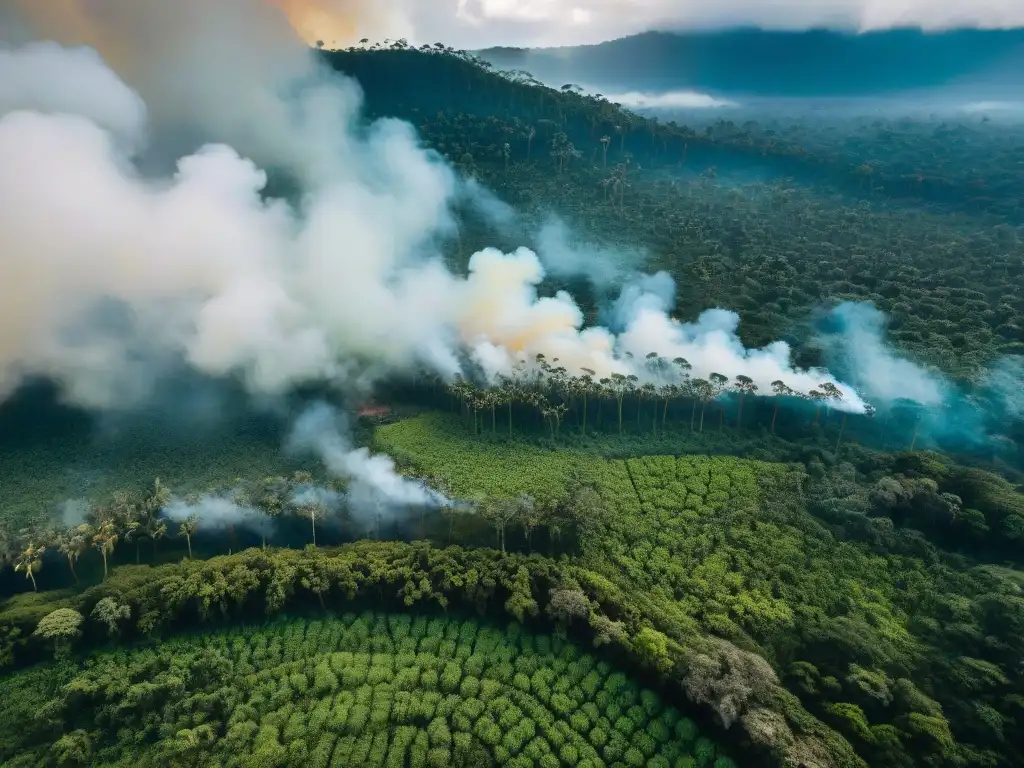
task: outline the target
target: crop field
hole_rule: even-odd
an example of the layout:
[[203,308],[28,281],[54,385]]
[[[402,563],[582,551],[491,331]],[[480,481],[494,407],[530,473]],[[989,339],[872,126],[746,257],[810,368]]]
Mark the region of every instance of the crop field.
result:
[[[11,768],[85,759],[92,766],[198,765],[224,767],[381,765],[386,766],[530,766],[732,768],[734,763],[698,732],[693,722],[604,662],[557,637],[528,633],[518,625],[494,626],[465,621],[368,612],[314,619],[285,618],[263,626],[178,636],[157,646],[95,653],[79,665],[45,665],[0,680],[2,718],[0,755]],[[36,724],[28,733],[20,725],[28,718]]]

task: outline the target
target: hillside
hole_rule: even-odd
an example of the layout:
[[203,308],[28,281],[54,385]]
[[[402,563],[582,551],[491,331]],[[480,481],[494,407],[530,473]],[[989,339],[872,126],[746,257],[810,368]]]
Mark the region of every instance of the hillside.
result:
[[[571,232],[554,250],[570,256],[538,286],[544,296],[571,287],[589,324],[602,318],[634,269],[666,271],[677,283],[668,311],[687,321],[716,306],[737,312],[739,341],[751,348],[786,340],[801,366],[827,364],[862,388],[875,407],[861,414],[840,410],[825,384],[799,392],[782,379],[759,391],[741,376],[699,378],[686,359],[636,355],[650,379],[575,373],[540,355],[528,376],[443,380],[429,370],[381,381],[374,392],[389,423],[359,420],[358,445],[392,456],[394,482],[420,481],[435,494],[400,504],[352,497],[352,482],[309,459],[278,460],[273,422],[239,415],[248,432],[169,450],[148,449],[137,428],[73,525],[51,514],[67,495],[67,469],[88,467],[88,419],[70,438],[33,403],[1,422],[40,441],[30,452],[11,440],[2,458],[0,650],[0,759],[11,765],[309,766],[314,765],[714,768],[1018,768],[1024,765],[1024,498],[1019,366],[1024,348],[1024,260],[1018,134],[987,127],[884,122],[837,136],[811,125],[784,132],[772,124],[689,126],[644,119],[596,96],[542,86],[523,73],[499,71],[461,51],[396,45],[322,53],[330,65],[359,79],[371,117],[398,116],[415,124],[421,142],[478,185],[455,205],[460,228],[440,244],[450,267],[461,272],[477,249],[538,244],[553,213]],[[849,336],[843,302],[882,311]],[[942,401],[909,399],[919,381],[944,384]],[[838,350],[870,350],[866,363]]]
[[789,96],[854,96],[971,85],[974,99],[991,89],[1008,93],[1021,84],[1024,71],[1024,30],[994,31],[959,30],[941,33],[926,33],[909,29],[867,33],[856,35],[830,31],[786,32],[741,29],[716,32],[691,33],[649,32],[591,46],[536,49],[490,48],[477,53],[496,67],[529,70],[548,84],[581,83],[615,92],[695,89],[736,95]]

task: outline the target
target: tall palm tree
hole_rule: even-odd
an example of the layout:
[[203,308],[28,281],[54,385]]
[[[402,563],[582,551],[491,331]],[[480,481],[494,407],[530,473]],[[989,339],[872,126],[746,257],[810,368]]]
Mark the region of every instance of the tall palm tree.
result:
[[192,558],[191,537],[197,532],[199,518],[197,513],[193,513],[179,523],[178,536],[186,538],[188,552],[188,556],[191,561]]
[[[712,393],[711,400],[716,400],[726,391],[728,384],[728,378],[720,373],[712,372],[709,376],[709,380],[712,387]],[[720,407],[720,430],[724,420],[724,407]]]
[[115,547],[119,539],[118,528],[113,520],[107,520],[98,525],[93,534],[92,545],[99,550],[103,559],[104,569],[104,577],[108,576],[108,561],[109,555],[113,553]]
[[513,437],[513,418],[512,409],[513,405],[522,395],[520,386],[517,380],[513,378],[503,378],[501,385],[502,395],[501,393],[502,402],[507,405],[508,415],[508,428],[509,438]]
[[744,397],[749,394],[753,395],[757,392],[758,388],[751,378],[745,375],[738,375],[735,379],[733,387],[737,392],[739,396],[738,401],[737,424],[737,429],[741,428]]
[[33,591],[38,591],[35,575],[42,567],[42,557],[45,552],[45,547],[41,545],[37,545],[33,543],[29,543],[16,557],[14,564],[14,568],[15,572],[19,572],[24,571],[28,580],[32,583]]
[[84,531],[80,530],[80,527],[65,530],[58,535],[55,542],[59,552],[66,557],[72,575],[76,583],[79,581],[75,568],[75,564],[80,556],[85,552],[89,545]]
[[322,501],[315,499],[299,505],[296,509],[297,514],[302,518],[310,520],[312,532],[312,544],[316,548],[316,521],[318,517],[322,518],[326,513],[326,508]]
[[583,409],[581,425],[583,435],[586,435],[588,396],[594,391],[595,387],[594,377],[596,376],[596,372],[589,368],[582,368],[582,374],[579,378],[579,391],[582,397],[583,403]]
[[714,389],[712,384],[708,380],[701,378],[695,378],[691,380],[691,385],[694,398],[693,411],[691,415],[691,431],[693,431],[696,405],[698,401],[701,403],[700,420],[700,427],[698,431],[702,433],[706,403],[714,397]]
[[775,396],[775,401],[770,431],[774,435],[777,415],[780,408],[781,398],[795,395],[796,393],[787,385],[781,380],[774,380],[771,385]]
[[804,397],[814,403],[815,405],[814,419],[812,425],[814,428],[818,428],[821,404],[826,399],[826,395],[821,391],[817,389],[811,389]]
[[617,402],[618,428],[621,437],[622,432],[622,410],[623,400],[629,387],[629,383],[627,377],[620,373],[612,373],[610,379],[610,388]]
[[637,390],[638,398],[638,429],[641,425],[640,414],[640,404],[644,400],[649,400],[655,403],[653,415],[652,434],[656,435],[657,431],[657,420],[658,412],[657,401],[659,394],[658,388],[652,382],[646,382]]

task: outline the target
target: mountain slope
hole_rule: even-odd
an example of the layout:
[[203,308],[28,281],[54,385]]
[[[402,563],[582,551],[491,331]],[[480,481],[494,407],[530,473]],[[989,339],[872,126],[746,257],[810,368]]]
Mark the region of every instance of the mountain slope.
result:
[[524,68],[546,82],[581,82],[607,89],[666,90],[688,88],[777,96],[861,95],[971,83],[996,89],[1024,82],[1024,30],[994,31],[963,30],[931,35],[914,30],[896,30],[858,35],[820,30],[801,32],[768,32],[751,28],[717,32],[689,33],[650,32],[591,46],[543,49],[491,48],[478,53],[497,67]]

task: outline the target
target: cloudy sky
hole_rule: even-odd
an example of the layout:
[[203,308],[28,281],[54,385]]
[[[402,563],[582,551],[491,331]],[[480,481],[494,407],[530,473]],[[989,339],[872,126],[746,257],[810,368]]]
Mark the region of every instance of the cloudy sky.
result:
[[459,47],[474,48],[496,45],[541,46],[594,43],[650,29],[692,28],[747,24],[770,28],[803,28],[821,26],[863,30],[912,25],[931,30],[962,26],[998,28],[1024,26],[1024,0],[714,0],[482,0],[275,0],[326,40],[344,33],[378,39],[403,36],[416,43],[442,41]]

